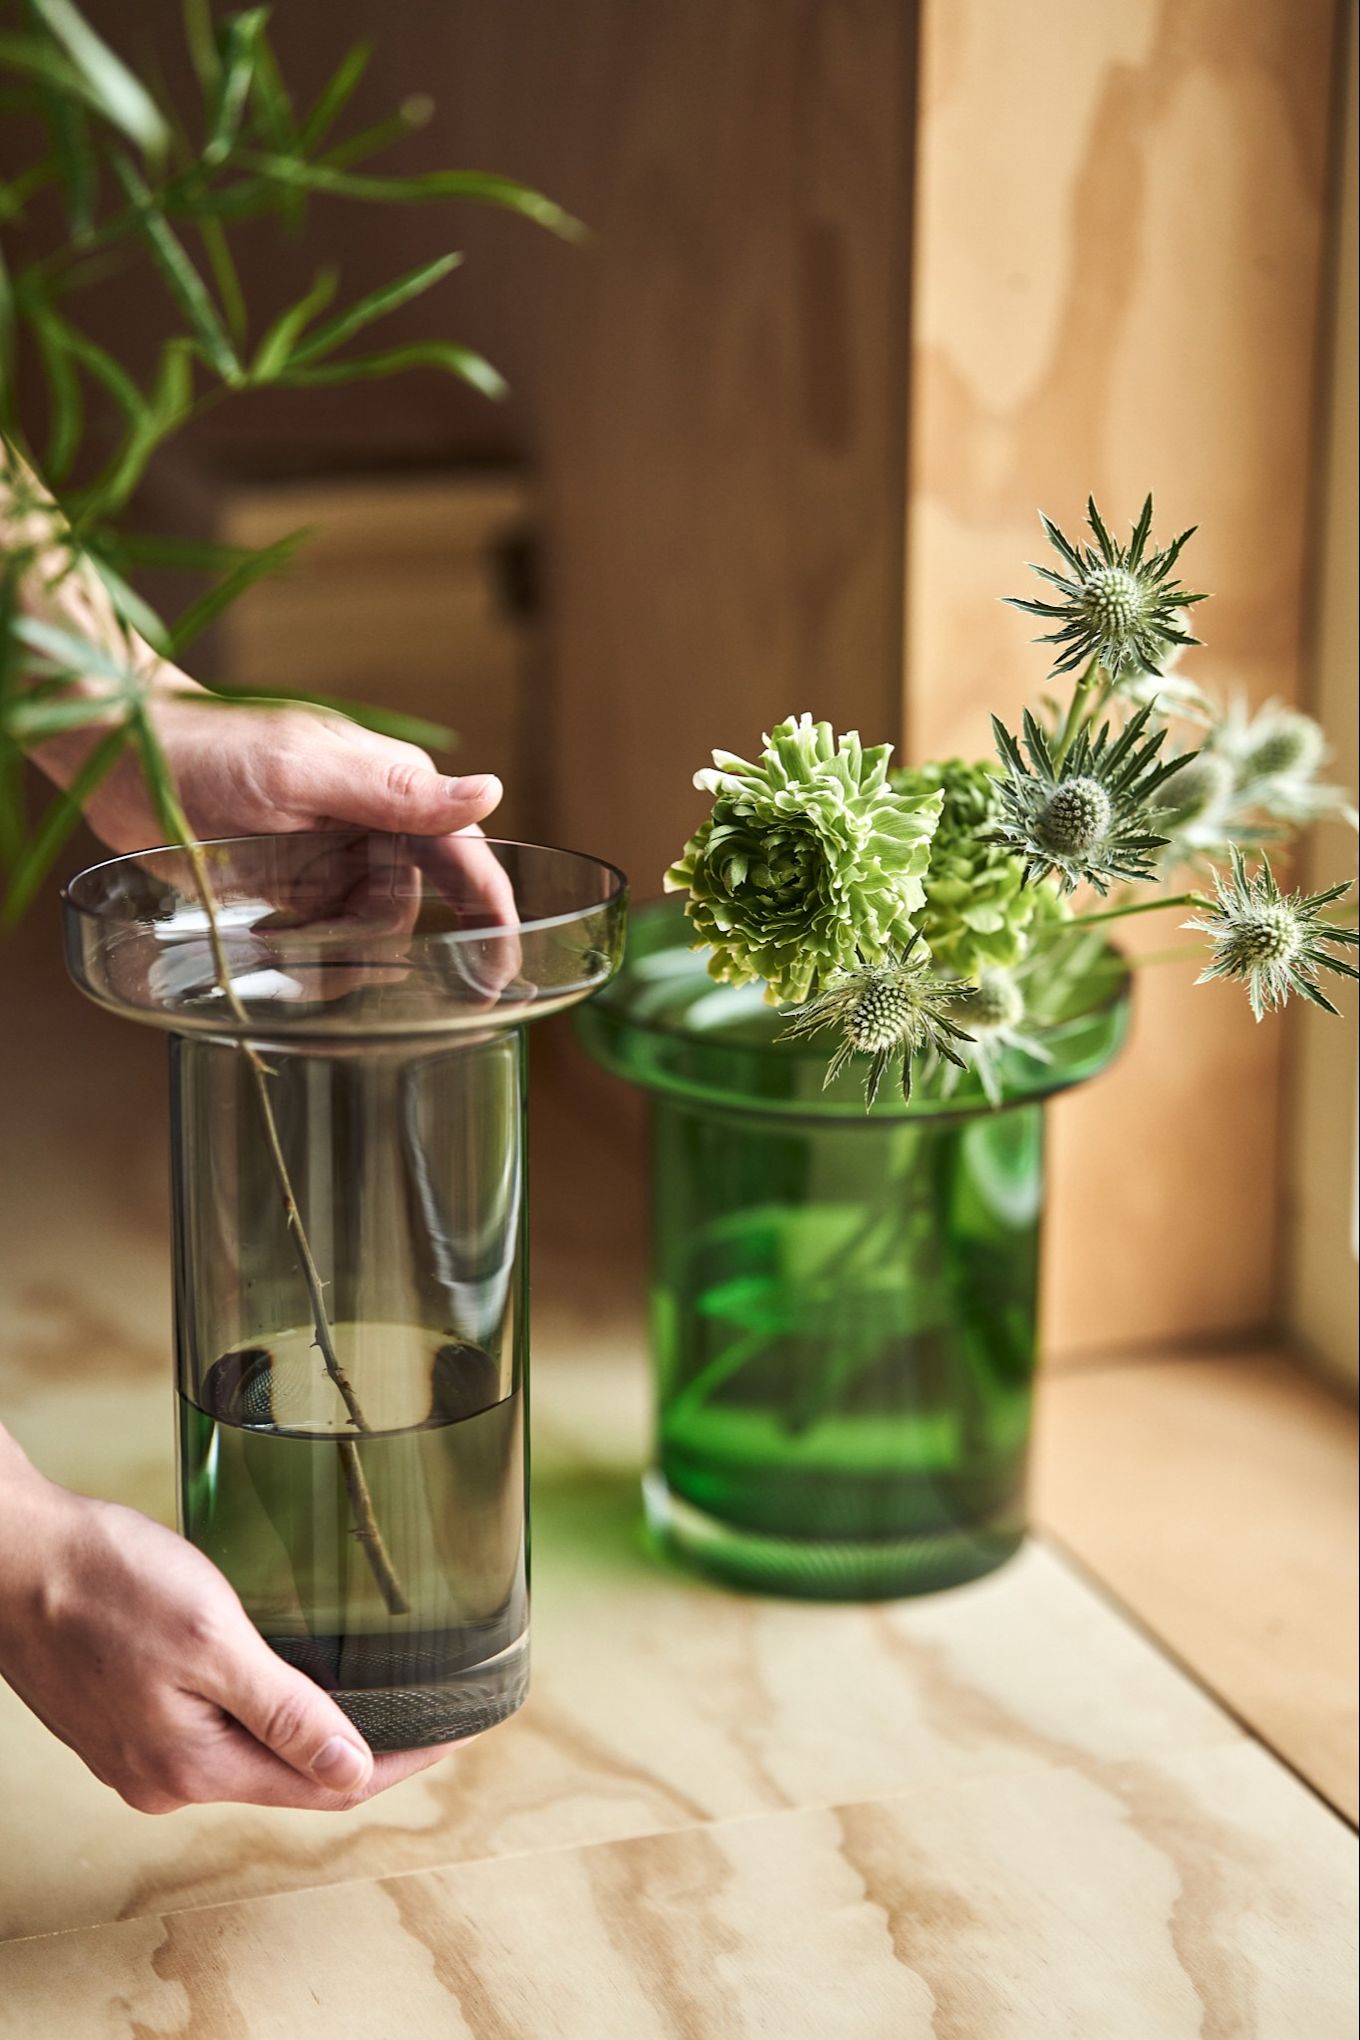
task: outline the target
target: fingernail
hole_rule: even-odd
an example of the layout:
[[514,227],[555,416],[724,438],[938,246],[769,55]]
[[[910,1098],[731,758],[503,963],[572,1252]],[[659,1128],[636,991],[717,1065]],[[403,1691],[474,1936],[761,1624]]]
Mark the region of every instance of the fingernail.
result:
[[485,774],[450,778],[448,782],[450,789],[458,799],[478,801],[488,797],[500,798],[502,789],[498,776]]
[[341,1736],[335,1736],[326,1742],[313,1759],[311,1767],[314,1775],[329,1788],[339,1791],[350,1789],[358,1785],[367,1772],[368,1766],[365,1754],[351,1741]]

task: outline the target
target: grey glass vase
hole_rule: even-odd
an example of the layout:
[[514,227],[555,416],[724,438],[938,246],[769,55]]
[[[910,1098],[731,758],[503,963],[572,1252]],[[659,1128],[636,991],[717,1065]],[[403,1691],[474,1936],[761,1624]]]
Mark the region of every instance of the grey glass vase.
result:
[[254,838],[117,859],[81,874],[66,891],[66,953],[75,982],[103,1006],[169,1030],[180,1527],[224,1572],[272,1648],[324,1685],[378,1751],[452,1740],[496,1724],[522,1704],[528,1673],[525,1021],[575,1005],[606,982],[620,958],[626,888],[613,868],[568,852],[474,839],[429,840],[349,833]]

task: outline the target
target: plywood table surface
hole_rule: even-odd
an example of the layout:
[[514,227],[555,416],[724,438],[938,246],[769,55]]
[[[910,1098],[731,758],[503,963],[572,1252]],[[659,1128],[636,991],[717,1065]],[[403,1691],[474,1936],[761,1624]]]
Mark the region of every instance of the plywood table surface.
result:
[[[810,1606],[720,1594],[654,1558],[639,1534],[635,1476],[644,1423],[642,1370],[633,1335],[558,1309],[541,1330],[537,1392],[535,1677],[525,1713],[430,1772],[344,1818],[211,1807],[155,1821],[124,1808],[0,1688],[0,2034],[8,2040],[180,2035],[206,2040],[287,2036],[486,2036],[513,2040],[650,2040],[650,2036],[958,2036],[1274,2034],[1317,2040],[1348,2030],[1354,1846],[1345,1823],[1040,1541],[993,1579],[932,1599],[871,1608]],[[164,1514],[169,1497],[160,1341],[123,1332],[124,1391],[102,1410],[102,1487]],[[87,1380],[25,1373],[23,1353],[43,1354],[40,1299],[6,1360],[5,1402],[22,1437],[54,1470],[93,1484]]]

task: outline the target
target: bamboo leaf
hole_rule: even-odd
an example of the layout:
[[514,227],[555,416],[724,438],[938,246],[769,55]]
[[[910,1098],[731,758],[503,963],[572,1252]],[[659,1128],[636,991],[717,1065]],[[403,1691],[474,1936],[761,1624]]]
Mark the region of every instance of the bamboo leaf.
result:
[[361,41],[347,52],[319,95],[297,138],[298,152],[306,156],[320,145],[358,86],[370,61],[373,45]]
[[83,402],[79,379],[60,326],[39,301],[29,301],[26,312],[37,339],[50,397],[50,429],[44,464],[46,474],[54,483],[64,479],[80,443],[83,420]]
[[250,378],[253,383],[270,382],[289,361],[295,341],[313,317],[329,303],[337,284],[338,274],[333,268],[319,271],[310,291],[300,300],[280,314],[265,333],[250,367]]
[[225,230],[216,216],[204,214],[197,223],[213,274],[229,333],[238,348],[245,339],[248,321],[247,310],[236,266]]
[[268,8],[257,7],[235,15],[229,19],[210,109],[209,135],[203,151],[203,161],[211,167],[224,162],[236,140],[254,76],[260,38],[268,17]]
[[88,536],[87,543],[98,544],[104,557],[111,557],[126,565],[147,565],[187,572],[223,572],[235,565],[244,555],[242,547],[178,537],[118,531],[110,528],[96,531]]
[[109,121],[153,157],[164,153],[169,139],[164,119],[144,85],[99,37],[70,0],[30,0],[34,10],[63,47],[76,73],[83,80],[88,98]]
[[48,701],[26,696],[10,705],[6,719],[8,732],[21,743],[36,743],[47,737],[108,722],[110,714],[117,711],[119,704],[111,696],[103,699],[63,699]]
[[92,232],[95,202],[96,168],[84,111],[76,100],[50,85],[43,86],[44,109],[53,140],[57,164],[66,195],[67,221],[73,243],[78,246],[88,241]]
[[183,0],[182,13],[186,45],[200,86],[206,97],[215,89],[220,71],[220,59],[211,14],[211,0]]
[[131,421],[136,422],[146,415],[147,405],[135,382],[110,354],[69,322],[49,308],[48,316],[59,329],[68,353],[107,389]]
[[460,253],[451,253],[422,266],[404,276],[374,290],[318,329],[310,340],[293,352],[289,367],[301,367],[330,353],[367,325],[391,313],[428,290],[460,264],[463,258]]
[[84,555],[108,592],[116,613],[122,621],[135,631],[162,656],[170,656],[169,632],[156,611],[131,587],[106,558],[87,548]]
[[[75,677],[97,676],[114,680],[122,688],[135,688],[140,684],[136,673],[115,661],[102,647],[37,618],[17,614],[11,625],[11,635],[23,646],[49,663],[57,672]],[[108,698],[101,704],[63,702],[55,705],[71,709],[93,707],[94,714],[107,713]],[[26,701],[18,704],[12,713],[17,713],[28,705]]]
[[306,368],[284,374],[278,379],[287,385],[310,386],[345,383],[352,380],[381,378],[423,367],[433,367],[455,375],[495,401],[505,397],[508,387],[496,369],[474,350],[449,342],[423,342],[326,366]]
[[383,203],[415,203],[458,198],[514,211],[564,238],[577,241],[587,230],[554,202],[516,181],[493,173],[466,171],[439,171],[404,177],[378,177],[361,175],[274,154],[242,152],[243,163],[276,182],[330,194]]
[[343,716],[348,721],[429,750],[450,750],[457,745],[457,736],[448,726],[414,715],[373,705],[316,693],[301,694],[282,690],[265,694],[239,693],[220,687],[193,696],[195,706],[233,710],[247,707],[280,710],[299,708]]
[[49,804],[19,856],[13,862],[0,920],[12,925],[27,907],[70,834],[81,820],[84,807],[118,761],[130,740],[126,724],[108,731],[81,766],[69,786]]
[[139,228],[170,291],[190,323],[209,364],[232,387],[244,380],[242,368],[202,279],[138,171],[127,157],[119,153],[114,156],[114,168],[126,194],[137,211]]
[[176,621],[169,635],[170,646],[175,655],[194,637],[261,578],[282,568],[299,546],[310,534],[310,527],[303,527],[268,546],[248,553],[211,589],[188,607]]

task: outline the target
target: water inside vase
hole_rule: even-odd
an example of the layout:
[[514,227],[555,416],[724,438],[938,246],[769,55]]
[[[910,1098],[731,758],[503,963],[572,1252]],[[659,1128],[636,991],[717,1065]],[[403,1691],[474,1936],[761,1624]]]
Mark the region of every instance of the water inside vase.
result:
[[[527,1680],[527,1595],[523,1397],[518,1388],[507,1393],[495,1360],[478,1346],[420,1326],[366,1322],[333,1326],[334,1352],[367,1428],[361,1429],[316,1344],[310,1324],[239,1345],[206,1369],[198,1402],[180,1396],[180,1483],[183,1531],[227,1576],[259,1631],[276,1651],[326,1687],[376,1750],[415,1747],[467,1736],[504,1718],[522,1702]],[[382,1565],[373,1563],[372,1531],[381,1539]]]

